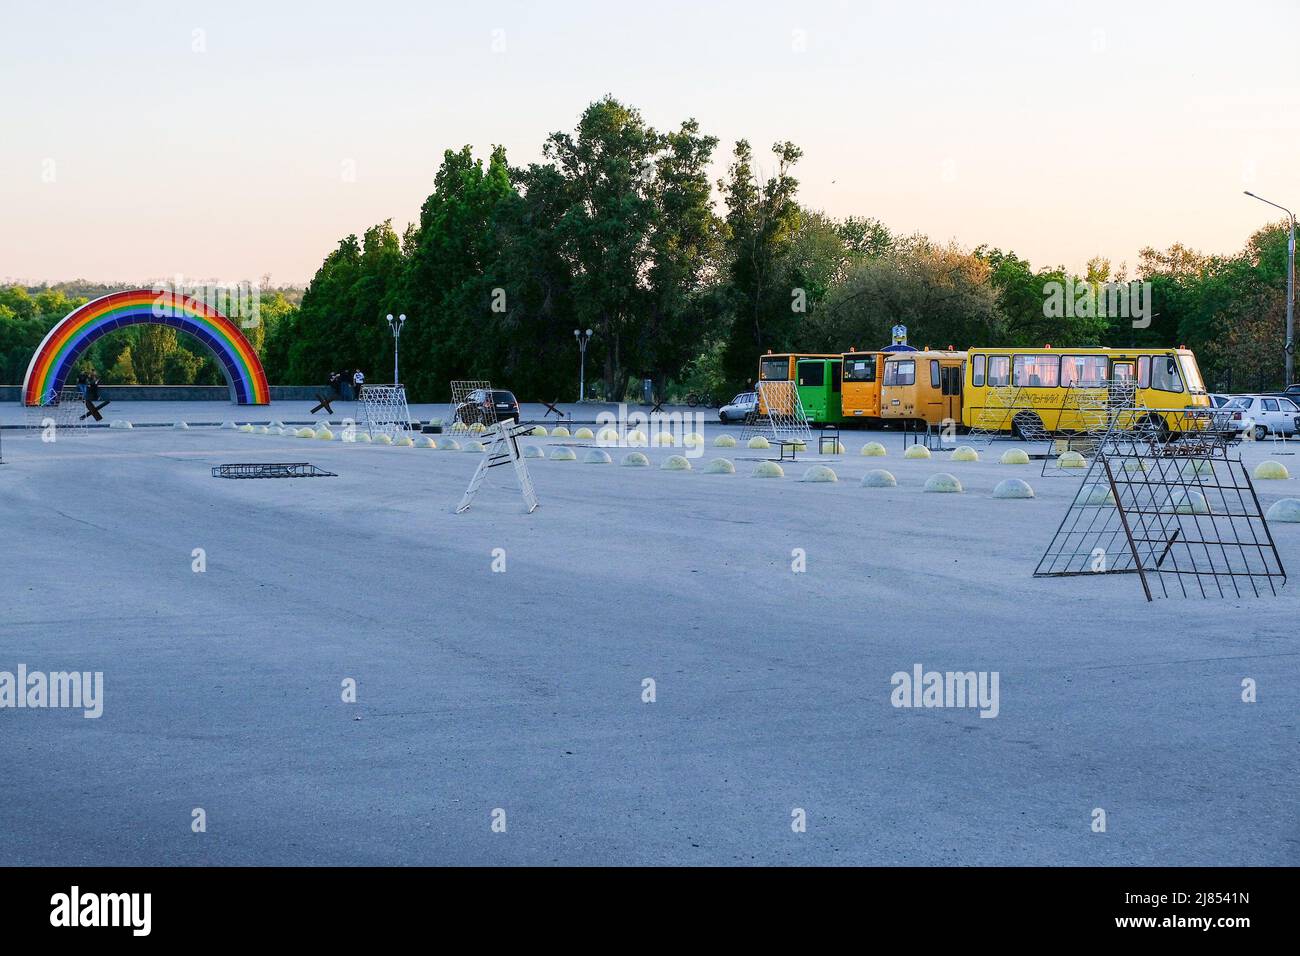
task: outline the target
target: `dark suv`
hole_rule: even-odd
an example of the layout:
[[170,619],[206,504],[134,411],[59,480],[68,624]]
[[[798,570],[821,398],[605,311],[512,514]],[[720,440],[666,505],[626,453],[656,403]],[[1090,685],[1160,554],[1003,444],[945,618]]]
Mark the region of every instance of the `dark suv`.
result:
[[455,421],[465,424],[484,423],[507,420],[519,421],[520,411],[519,403],[513,393],[507,390],[491,390],[475,389],[468,397],[466,401],[456,408]]

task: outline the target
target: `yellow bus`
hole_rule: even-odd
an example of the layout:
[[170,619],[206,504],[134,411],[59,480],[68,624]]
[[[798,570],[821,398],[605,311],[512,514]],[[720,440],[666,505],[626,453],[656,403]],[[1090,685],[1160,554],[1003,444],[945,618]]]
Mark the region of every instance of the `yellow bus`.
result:
[[878,425],[881,417],[881,382],[885,352],[860,352],[852,349],[842,354],[842,389],[841,398],[843,422],[861,422],[868,425]]
[[1080,399],[1105,400],[1109,382],[1133,383],[1137,405],[1152,410],[1147,420],[1166,428],[1176,428],[1185,409],[1208,409],[1211,404],[1193,352],[1184,348],[1054,348],[1047,346],[1040,348],[968,348],[961,419],[964,426],[1011,432],[1022,437],[1049,432],[1085,431],[1092,423],[1088,410],[1081,410]]
[[968,353],[951,350],[922,350],[909,352],[888,353],[884,357],[880,394],[881,415],[883,419],[921,424],[957,423],[962,420],[963,371]]

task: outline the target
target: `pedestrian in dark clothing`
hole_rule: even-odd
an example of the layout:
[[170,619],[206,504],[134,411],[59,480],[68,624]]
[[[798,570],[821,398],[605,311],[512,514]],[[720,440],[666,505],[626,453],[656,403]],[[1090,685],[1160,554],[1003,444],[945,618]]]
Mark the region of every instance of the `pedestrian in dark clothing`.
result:
[[88,375],[83,371],[78,376],[76,382],[76,386],[84,402],[87,395]]

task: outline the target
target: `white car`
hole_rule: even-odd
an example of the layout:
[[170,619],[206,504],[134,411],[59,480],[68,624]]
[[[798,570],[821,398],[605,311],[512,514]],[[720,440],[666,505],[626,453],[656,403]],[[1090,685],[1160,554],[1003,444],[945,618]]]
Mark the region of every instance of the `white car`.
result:
[[[1272,435],[1300,435],[1300,408],[1290,399],[1276,396],[1248,395],[1234,397],[1222,410],[1234,412],[1232,424],[1233,429],[1241,432],[1252,431],[1255,440],[1262,440]],[[1236,418],[1239,411],[1242,418]]]
[[746,392],[738,394],[728,403],[720,408],[719,413],[720,421],[724,424],[735,422],[743,422],[746,417],[757,410],[757,398],[755,392]]

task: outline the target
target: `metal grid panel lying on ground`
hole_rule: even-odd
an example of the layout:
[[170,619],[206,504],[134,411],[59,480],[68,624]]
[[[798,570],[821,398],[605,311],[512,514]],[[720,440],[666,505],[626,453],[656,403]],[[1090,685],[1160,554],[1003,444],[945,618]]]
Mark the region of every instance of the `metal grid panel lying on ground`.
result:
[[1229,457],[1225,434],[1214,430],[1214,413],[1190,412],[1181,417],[1171,435],[1151,428],[1146,434],[1113,433],[1102,439],[1083,483],[1034,571],[1036,577],[1136,572],[1148,601],[1159,596],[1243,597],[1278,593],[1287,577],[1247,469],[1239,457]]
[[743,441],[760,435],[778,442],[800,442],[806,444],[811,441],[811,431],[795,382],[787,381],[761,381],[756,384],[757,402],[757,414],[747,419],[741,435]]
[[410,431],[410,417],[404,385],[367,385],[362,386],[358,400],[362,407],[360,426],[364,428],[372,439],[382,434],[394,440]]
[[236,479],[289,478],[308,477],[336,477],[336,474],[319,468],[309,463],[298,462],[294,463],[233,463],[214,466],[211,472],[213,477]]

